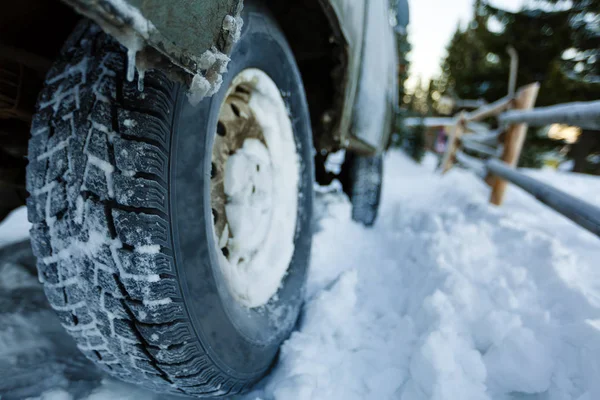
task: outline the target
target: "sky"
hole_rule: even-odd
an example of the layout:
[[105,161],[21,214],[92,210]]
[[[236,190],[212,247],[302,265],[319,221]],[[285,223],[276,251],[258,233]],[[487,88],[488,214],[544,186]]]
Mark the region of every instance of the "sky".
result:
[[[420,76],[424,83],[439,74],[441,61],[445,55],[445,49],[456,29],[459,23],[465,24],[471,19],[474,0],[409,0],[410,12],[409,38],[412,48],[409,58],[411,63],[410,68],[410,76],[406,85],[409,90],[415,86]],[[494,0],[490,2],[495,6],[514,11],[519,10],[526,0]]]

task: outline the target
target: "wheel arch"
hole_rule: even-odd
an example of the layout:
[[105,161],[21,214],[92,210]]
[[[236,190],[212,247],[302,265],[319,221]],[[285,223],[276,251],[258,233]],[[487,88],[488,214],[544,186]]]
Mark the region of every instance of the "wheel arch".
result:
[[[309,108],[315,148],[315,172],[317,183],[327,184],[336,177],[326,170],[325,163],[329,153],[348,147],[351,118],[354,106],[360,61],[360,48],[362,44],[363,21],[362,7],[350,6],[347,0],[291,0],[284,2],[273,0],[266,0],[265,3],[281,27],[290,45],[302,76]],[[353,8],[354,16],[348,9]],[[351,23],[352,18],[357,24]]]
[[339,19],[329,0],[292,0],[284,2],[273,0],[266,0],[267,5],[281,27],[289,43],[301,73],[309,106],[315,146],[318,152],[326,152],[338,149],[340,144],[339,125],[343,111],[345,99],[344,91],[347,79],[348,57],[348,46],[342,31]]

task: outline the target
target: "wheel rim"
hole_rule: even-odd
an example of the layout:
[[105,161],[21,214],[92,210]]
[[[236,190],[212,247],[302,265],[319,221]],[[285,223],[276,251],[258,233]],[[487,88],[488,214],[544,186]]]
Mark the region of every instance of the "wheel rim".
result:
[[212,154],[211,173],[211,201],[215,239],[220,267],[230,292],[239,303],[250,308],[263,306],[275,295],[283,280],[293,255],[298,202],[299,161],[290,118],[279,89],[270,77],[259,69],[245,69],[235,77],[226,94],[225,100],[221,106]]

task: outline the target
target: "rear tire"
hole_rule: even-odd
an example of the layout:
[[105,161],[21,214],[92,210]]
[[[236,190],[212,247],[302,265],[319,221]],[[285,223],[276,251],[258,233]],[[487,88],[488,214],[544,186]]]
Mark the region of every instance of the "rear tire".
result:
[[[126,50],[89,21],[80,23],[49,73],[32,126],[27,173],[29,219],[32,223],[32,247],[38,259],[38,272],[48,298],[68,333],[73,336],[82,352],[112,376],[158,391],[195,396],[221,396],[244,392],[268,371],[282,341],[290,335],[299,314],[310,252],[313,186],[312,135],[302,82],[292,54],[278,26],[264,9],[248,5],[244,12],[244,31],[234,50],[220,92],[193,107],[187,100],[185,87],[173,83],[157,70],[146,73],[144,92],[137,91],[137,83],[126,82]],[[285,96],[284,103],[292,115],[292,127],[299,165],[298,207],[292,259],[276,295],[264,306],[249,309],[239,304],[229,292],[219,268],[210,201],[211,155],[219,110],[232,79],[245,68],[256,68],[266,72]]]
[[350,199],[352,206],[352,219],[368,227],[373,225],[376,220],[380,203],[383,177],[383,154],[369,157],[352,154],[347,157],[344,167],[348,172],[346,191]]

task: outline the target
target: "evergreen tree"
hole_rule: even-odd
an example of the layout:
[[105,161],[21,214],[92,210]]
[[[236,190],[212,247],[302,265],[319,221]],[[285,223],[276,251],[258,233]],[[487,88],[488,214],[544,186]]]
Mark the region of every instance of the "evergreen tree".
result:
[[414,114],[422,116],[426,116],[429,112],[428,101],[428,97],[429,87],[425,87],[423,83],[421,78],[419,77],[412,93],[409,93],[408,96],[409,100],[407,104],[407,108],[410,114]]
[[[600,0],[571,0],[571,7],[567,10],[569,17],[570,36],[572,47],[562,56],[562,66],[570,78],[584,82],[591,83],[600,83]],[[537,2],[542,6],[546,6],[550,5],[559,6],[564,5],[565,0],[538,0]]]
[[409,61],[407,55],[410,52],[411,48],[406,32],[397,32],[397,43],[398,65],[398,100],[399,104],[403,104],[406,95],[405,86],[406,81],[408,77],[409,65]]

